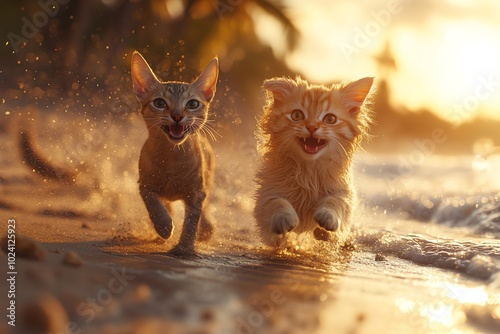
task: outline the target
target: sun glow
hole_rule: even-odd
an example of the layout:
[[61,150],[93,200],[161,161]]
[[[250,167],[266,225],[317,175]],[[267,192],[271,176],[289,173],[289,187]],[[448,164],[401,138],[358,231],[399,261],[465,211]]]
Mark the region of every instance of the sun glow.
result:
[[[400,14],[394,15],[386,25],[380,24],[379,32],[368,37],[365,47],[356,43],[356,32],[364,29],[369,22],[376,24],[372,13],[386,10],[387,2],[372,3],[371,7],[355,6],[345,1],[325,3],[323,7],[305,6],[294,0],[289,1],[295,5],[291,9],[292,17],[300,18],[296,23],[302,35],[298,49],[286,56],[286,61],[292,69],[305,75],[307,79],[316,82],[327,82],[335,80],[350,80],[363,75],[387,75],[390,82],[393,103],[414,110],[424,108],[432,110],[442,117],[458,123],[479,116],[500,119],[500,43],[500,22],[494,18],[500,8],[499,4],[457,0],[430,4],[417,10],[410,4],[405,5]],[[388,41],[391,46],[397,69],[383,68],[376,57]],[[340,47],[346,43],[360,47],[348,60]],[[454,110],[462,109],[459,119],[449,116]],[[490,83],[486,90],[480,87],[486,80]]]
[[[479,22],[449,22],[439,21],[428,27],[427,33],[423,34],[412,29],[403,29],[395,32],[395,51],[400,67],[395,79],[394,91],[401,103],[413,109],[424,107],[432,109],[445,118],[458,112],[459,118],[451,121],[464,121],[478,115],[478,111],[489,112],[488,116],[499,116],[495,109],[500,103],[500,65],[498,61],[500,57],[500,47],[495,41],[500,32]],[[485,87],[485,82],[490,82]]]
[[500,54],[500,50],[497,43],[495,43],[495,36],[485,27],[473,23],[469,24],[457,24],[455,28],[447,27],[445,34],[446,43],[444,46],[445,52],[444,56],[451,61],[451,69],[458,77],[461,82],[472,82],[476,81],[478,76],[485,75],[498,70],[498,61]]

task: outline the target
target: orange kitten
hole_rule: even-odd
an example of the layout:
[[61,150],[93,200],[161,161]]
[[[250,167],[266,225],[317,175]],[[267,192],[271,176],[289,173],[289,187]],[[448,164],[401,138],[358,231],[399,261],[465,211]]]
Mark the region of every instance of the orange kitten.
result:
[[352,183],[351,166],[353,155],[367,131],[371,120],[366,100],[373,83],[373,78],[364,78],[354,82],[337,84],[330,87],[309,84],[300,78],[294,80],[287,78],[274,78],[265,81],[263,86],[267,95],[267,103],[264,109],[264,114],[259,124],[261,141],[260,150],[263,156],[261,166],[256,177],[258,185],[254,215],[263,241],[271,245],[278,245],[285,234],[292,230],[299,234],[308,231],[314,231],[314,235],[317,239],[326,240],[330,238],[330,232],[348,231],[352,209],[355,202],[355,194]]

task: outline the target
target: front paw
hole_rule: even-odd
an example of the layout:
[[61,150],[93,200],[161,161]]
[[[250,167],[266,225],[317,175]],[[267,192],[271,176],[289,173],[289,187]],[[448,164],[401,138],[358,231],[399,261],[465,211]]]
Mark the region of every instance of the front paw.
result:
[[325,208],[320,208],[315,212],[313,217],[314,219],[318,224],[318,225],[328,231],[333,231],[331,232],[337,231],[340,225],[340,220],[336,213],[333,211],[329,209]]
[[156,231],[161,237],[165,239],[169,239],[172,236],[173,232],[173,225],[171,219],[170,221],[162,223],[154,223],[154,227]]
[[273,233],[280,234],[284,234],[290,231],[298,225],[299,219],[296,213],[292,210],[284,210],[277,213],[273,215],[271,229]]

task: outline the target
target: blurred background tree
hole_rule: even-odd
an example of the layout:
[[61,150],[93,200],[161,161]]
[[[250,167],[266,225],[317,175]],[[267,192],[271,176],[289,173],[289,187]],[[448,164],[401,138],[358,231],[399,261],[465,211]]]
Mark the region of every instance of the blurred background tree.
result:
[[[97,108],[107,100],[122,99],[120,94],[130,94],[129,66],[130,56],[133,50],[139,50],[163,79],[191,81],[209,59],[216,55],[220,58],[222,89],[234,91],[230,96],[243,95],[247,101],[257,101],[258,89],[265,77],[291,74],[281,59],[276,58],[271,48],[263,44],[255,34],[255,10],[258,9],[281,24],[286,32],[287,49],[293,49],[299,33],[287,15],[281,1],[250,0],[72,0],[61,6],[56,0],[45,0],[57,13],[31,38],[21,44],[18,52],[13,52],[14,46],[7,41],[1,52],[3,72],[1,84],[8,98],[24,103],[51,104],[61,99],[68,98],[85,103],[85,99],[90,99],[90,105]],[[23,22],[20,18],[25,17],[30,21],[42,9],[38,3],[33,1],[9,2],[3,6],[4,16],[3,37],[12,31],[22,37]],[[220,99],[228,95],[219,95]]]

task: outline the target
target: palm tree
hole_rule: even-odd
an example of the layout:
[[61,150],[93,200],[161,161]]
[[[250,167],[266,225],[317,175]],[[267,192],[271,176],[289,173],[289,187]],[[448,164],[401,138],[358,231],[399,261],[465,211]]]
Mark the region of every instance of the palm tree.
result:
[[[47,50],[64,50],[64,58],[60,65],[73,72],[76,67],[86,75],[88,71],[96,70],[95,59],[99,59],[102,69],[109,69],[117,64],[128,65],[128,59],[123,59],[123,55],[133,47],[144,50],[149,49],[153,55],[152,63],[158,63],[159,59],[154,59],[156,55],[164,55],[171,47],[180,54],[172,56],[189,56],[189,59],[196,59],[198,63],[186,65],[198,67],[216,52],[222,58],[230,55],[233,46],[237,44],[239,49],[258,47],[260,43],[255,36],[255,9],[257,8],[281,24],[286,32],[287,47],[292,50],[297,42],[298,32],[294,24],[285,13],[282,1],[274,0],[145,0],[139,1],[117,0],[106,6],[102,0],[74,0],[68,3],[68,7],[61,11],[58,18],[59,25],[54,33],[54,26],[47,25],[42,32],[45,37],[42,46]],[[169,4],[175,3],[182,8],[182,12],[174,17],[168,12]],[[33,45],[34,50],[40,45]],[[180,40],[183,47],[179,47]]]
[[[294,49],[299,34],[292,20],[288,17],[283,0],[108,0],[72,0],[60,8],[58,14],[45,26],[41,28],[38,35],[15,55],[5,47],[7,61],[13,64],[19,61],[20,66],[5,66],[4,81],[0,85],[16,89],[21,83],[26,94],[12,93],[30,98],[32,88],[39,87],[46,92],[42,104],[60,103],[60,98],[66,96],[69,102],[73,101],[76,93],[81,101],[87,98],[103,102],[112,98],[121,98],[124,92],[129,93],[129,57],[134,49],[143,52],[150,63],[156,66],[156,72],[168,72],[167,79],[190,80],[210,57],[218,54],[221,64],[221,78],[233,92],[248,96],[247,100],[256,102],[249,109],[258,110],[258,99],[248,94],[258,94],[258,88],[265,77],[291,74],[281,58],[277,60],[271,49],[260,41],[255,32],[257,15],[268,15],[281,24],[286,32],[283,37],[289,50]],[[36,2],[22,0],[5,8],[11,13],[17,13],[15,6],[25,6],[24,15],[30,16],[39,9]],[[26,63],[27,55],[39,57],[36,62]],[[176,13],[168,11],[176,6],[181,9]],[[247,115],[252,121],[255,116]]]

